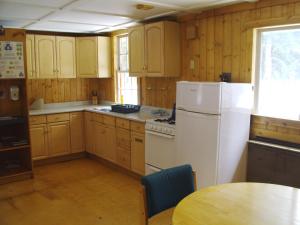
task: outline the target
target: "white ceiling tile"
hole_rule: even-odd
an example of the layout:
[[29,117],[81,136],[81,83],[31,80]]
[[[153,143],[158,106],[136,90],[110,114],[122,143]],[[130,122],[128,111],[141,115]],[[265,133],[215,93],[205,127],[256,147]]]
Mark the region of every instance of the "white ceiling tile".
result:
[[40,6],[45,6],[57,8],[62,7],[67,4],[73,1],[71,0],[9,0],[9,2],[13,2],[27,4],[35,5]]
[[72,32],[93,32],[102,29],[107,28],[104,26],[97,25],[93,25],[79,24],[81,25],[71,23],[51,22],[46,22],[48,21],[43,22],[41,21],[29,26],[28,29],[35,30],[42,30],[53,31]]
[[53,21],[64,21],[69,22],[80,23],[85,24],[83,23],[90,24],[103,25],[108,26],[112,26],[124,23],[131,21],[131,19],[129,18],[117,16],[106,15],[95,13],[80,12],[72,11],[65,11],[67,12],[59,13],[60,12],[56,13],[57,14],[53,16],[52,15],[50,20]]
[[81,10],[95,12],[102,12],[108,14],[120,15],[124,16],[128,16],[135,19],[141,19],[158,14],[160,14],[165,13],[169,11],[169,9],[161,7],[154,7],[153,9],[147,10],[138,10],[134,7],[139,3],[141,3],[140,1],[132,0],[91,0],[87,1],[80,1],[76,3],[75,3],[73,7],[78,10]]
[[0,18],[0,24],[4,26],[6,28],[21,28],[33,22],[32,20],[1,20]]
[[34,6],[32,6],[16,3],[0,2],[0,18],[7,18],[12,19],[10,18],[30,19],[39,19],[39,18],[48,14],[52,11],[52,9]]

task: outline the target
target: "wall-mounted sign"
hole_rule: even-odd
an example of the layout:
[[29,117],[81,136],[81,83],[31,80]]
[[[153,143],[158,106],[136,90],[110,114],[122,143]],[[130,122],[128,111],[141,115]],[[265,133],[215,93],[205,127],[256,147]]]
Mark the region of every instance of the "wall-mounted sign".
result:
[[0,41],[0,78],[25,78],[24,67],[23,42],[5,41]]

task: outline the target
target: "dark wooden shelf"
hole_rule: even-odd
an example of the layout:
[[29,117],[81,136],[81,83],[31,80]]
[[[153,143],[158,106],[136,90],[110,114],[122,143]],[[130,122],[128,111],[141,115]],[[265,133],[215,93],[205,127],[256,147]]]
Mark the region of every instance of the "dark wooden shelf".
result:
[[25,149],[30,147],[30,145],[22,145],[18,146],[14,146],[4,147],[0,147],[0,152],[7,151],[16,150]]

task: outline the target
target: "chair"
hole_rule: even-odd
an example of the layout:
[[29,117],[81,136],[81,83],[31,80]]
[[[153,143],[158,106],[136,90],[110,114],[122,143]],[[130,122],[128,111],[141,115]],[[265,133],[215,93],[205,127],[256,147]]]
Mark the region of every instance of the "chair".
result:
[[[196,187],[196,179],[194,174],[190,165],[184,165],[176,167],[163,170],[159,172],[142,177],[141,181],[142,185],[141,192],[141,225],[148,225],[149,220],[151,223],[166,225],[171,225],[171,220],[173,209],[183,198],[195,191]],[[158,222],[161,218],[162,222]]]

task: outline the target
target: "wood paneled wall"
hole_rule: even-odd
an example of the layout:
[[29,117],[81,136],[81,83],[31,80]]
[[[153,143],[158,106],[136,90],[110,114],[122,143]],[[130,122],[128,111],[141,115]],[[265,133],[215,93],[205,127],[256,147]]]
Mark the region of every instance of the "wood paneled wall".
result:
[[[177,80],[200,81],[219,81],[219,75],[223,72],[231,72],[233,82],[252,82],[252,60],[253,32],[254,28],[287,24],[300,23],[300,1],[290,0],[262,0],[255,3],[243,3],[207,11],[197,15],[191,15],[181,18],[181,28],[182,68],[182,76],[176,79],[154,78],[149,78],[143,79],[143,87],[142,94],[143,104],[170,108],[175,101],[175,84]],[[197,30],[197,37],[192,40],[187,40],[186,35],[186,30],[191,26],[195,26]],[[192,59],[195,65],[195,69],[190,69],[190,63]]]
[[251,137],[254,138],[257,136],[261,137],[272,138],[283,141],[286,141],[300,144],[300,121],[292,121],[288,120],[271,118],[259,116],[252,116],[251,123]]
[[27,85],[29,103],[33,103],[34,99],[40,98],[44,98],[45,103],[53,103],[75,101],[83,101],[91,99],[91,92],[94,90],[98,92],[99,99],[113,101],[112,79],[86,79],[78,78],[76,79],[36,79],[28,80]]

